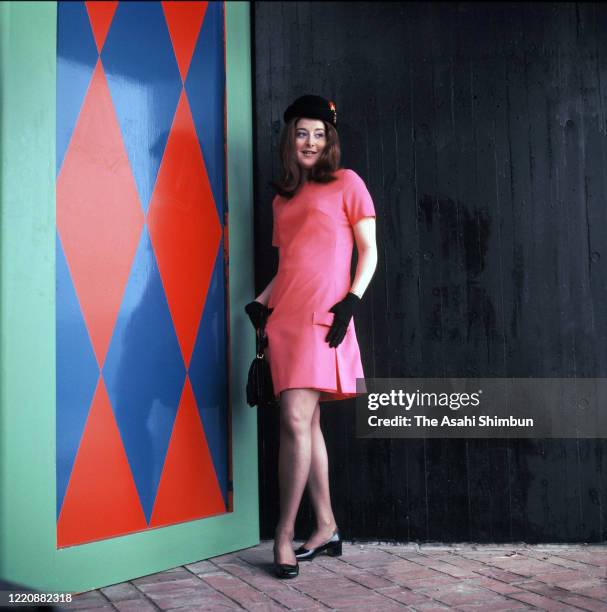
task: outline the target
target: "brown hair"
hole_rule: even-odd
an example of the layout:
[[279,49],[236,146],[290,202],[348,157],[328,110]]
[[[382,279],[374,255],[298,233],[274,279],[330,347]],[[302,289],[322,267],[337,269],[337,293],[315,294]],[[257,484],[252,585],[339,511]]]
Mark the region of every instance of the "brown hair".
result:
[[[268,184],[275,189],[280,195],[288,199],[294,196],[302,181],[302,171],[297,160],[295,144],[296,134],[296,124],[300,117],[294,117],[283,128],[280,139],[280,153],[283,170],[282,178],[278,181],[272,181]],[[323,121],[325,128],[326,144],[316,163],[310,170],[308,174],[308,180],[320,183],[328,183],[338,179],[332,174],[339,169],[341,154],[339,137],[337,131],[330,123]]]

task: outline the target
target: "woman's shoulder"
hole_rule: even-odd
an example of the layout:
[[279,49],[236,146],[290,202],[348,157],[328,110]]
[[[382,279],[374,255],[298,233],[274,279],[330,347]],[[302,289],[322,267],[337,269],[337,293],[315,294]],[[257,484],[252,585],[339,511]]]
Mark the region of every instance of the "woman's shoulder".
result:
[[363,179],[353,170],[348,168],[341,168],[336,171],[337,176],[342,180],[345,186],[352,186],[356,187],[365,184]]

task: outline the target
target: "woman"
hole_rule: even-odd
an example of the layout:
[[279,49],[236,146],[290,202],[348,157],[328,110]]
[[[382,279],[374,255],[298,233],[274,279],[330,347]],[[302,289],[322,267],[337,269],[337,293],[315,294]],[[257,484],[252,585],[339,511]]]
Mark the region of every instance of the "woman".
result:
[[[310,559],[322,552],[341,555],[341,540],[330,502],[327,452],[320,424],[320,402],[356,396],[356,378],[364,378],[353,318],[376,267],[375,212],[372,200],[362,179],[352,170],[340,168],[340,147],[336,127],[335,104],[317,95],[307,95],[297,99],[284,113],[285,126],[281,138],[281,151],[284,173],[281,183],[272,183],[278,192],[273,201],[273,245],[279,248],[278,272],[262,293],[244,308],[256,329],[265,322],[268,341],[266,355],[270,364],[275,394],[280,400],[279,490],[281,515],[275,532],[274,571],[279,578],[290,578],[298,575],[298,560]],[[317,528],[297,551],[292,550],[295,520],[306,482],[316,518]],[[359,252],[355,278],[350,286],[351,257],[354,241]]]

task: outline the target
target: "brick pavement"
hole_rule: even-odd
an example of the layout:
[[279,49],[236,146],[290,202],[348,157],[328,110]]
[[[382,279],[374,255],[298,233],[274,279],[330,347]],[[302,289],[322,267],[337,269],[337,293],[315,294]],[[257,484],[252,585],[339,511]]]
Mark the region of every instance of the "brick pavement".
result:
[[309,562],[300,563],[300,574],[296,579],[278,580],[271,574],[272,541],[263,541],[261,545],[75,596],[73,603],[66,609],[141,612],[164,610],[194,611],[245,610],[262,612],[273,610],[363,610],[367,612],[398,610],[433,611],[446,610],[475,611],[538,610],[559,611],[586,610],[596,612],[607,612],[607,545],[436,545],[344,544],[342,558],[321,556]]

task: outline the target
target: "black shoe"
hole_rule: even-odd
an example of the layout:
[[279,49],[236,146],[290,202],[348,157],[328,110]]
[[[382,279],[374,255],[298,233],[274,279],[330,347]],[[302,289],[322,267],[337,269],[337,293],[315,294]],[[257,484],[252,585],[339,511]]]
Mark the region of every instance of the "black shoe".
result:
[[278,578],[283,579],[294,578],[298,576],[299,570],[299,565],[297,561],[295,565],[289,564],[281,564],[277,563],[276,558],[276,553],[274,548],[274,560],[273,569],[275,574]]
[[302,546],[299,547],[295,552],[296,559],[300,561],[307,560],[311,560],[316,556],[324,552],[328,555],[333,557],[342,556],[342,540],[337,528],[334,532],[329,540],[315,548],[309,550]]

